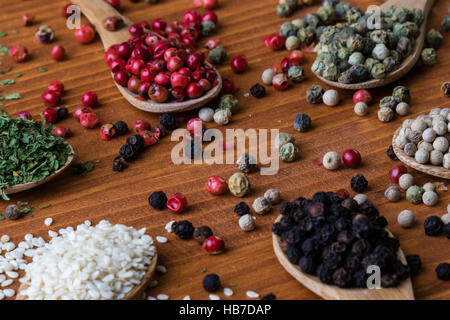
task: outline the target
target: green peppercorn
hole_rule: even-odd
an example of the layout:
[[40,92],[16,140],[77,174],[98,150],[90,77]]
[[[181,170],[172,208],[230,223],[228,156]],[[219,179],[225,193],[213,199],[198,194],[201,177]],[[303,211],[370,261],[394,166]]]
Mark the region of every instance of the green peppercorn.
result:
[[443,38],[442,34],[438,31],[437,30],[432,28],[433,29],[430,29],[426,36],[425,40],[427,46],[433,48],[438,49],[441,45]]
[[300,28],[297,33],[297,37],[301,43],[309,44],[313,42],[314,40],[315,33],[314,32],[311,28],[307,27],[305,28]]
[[408,201],[414,204],[420,204],[422,201],[422,196],[424,192],[424,189],[416,185],[412,185],[414,186],[409,187],[406,192],[406,197]]
[[410,90],[407,87],[403,86],[397,86],[393,89],[393,93],[392,96],[397,100],[403,102],[409,103],[411,98],[410,94]]
[[409,20],[410,15],[410,11],[408,9],[401,7],[397,7],[394,11],[391,18],[393,18],[391,19],[400,23],[403,23]]
[[423,11],[421,9],[415,8],[411,10],[412,20],[415,24],[420,25],[423,23],[424,19]]
[[284,0],[286,5],[287,5],[292,9],[290,10],[294,10],[297,9],[298,5],[298,0]]
[[201,23],[201,32],[203,36],[209,36],[213,34],[215,30],[216,26],[214,22],[210,21],[205,21]]
[[323,88],[319,85],[313,85],[307,90],[306,99],[309,103],[315,104],[319,104],[322,103],[322,97],[324,92]]
[[445,15],[442,21],[441,24],[442,29],[446,32],[450,32],[450,15],[446,15],[446,17]]
[[219,109],[229,109],[232,114],[236,112],[238,103],[238,99],[233,95],[229,94],[224,94],[220,99],[219,105]]
[[301,28],[305,28],[307,25],[307,24],[304,19],[302,19],[298,18],[300,19],[296,19],[290,22],[299,29]]
[[299,150],[299,148],[292,143],[289,142],[281,146],[279,150],[280,159],[286,162],[293,162],[297,157]]
[[364,17],[364,13],[360,8],[354,7],[351,8],[351,9],[346,12],[346,14],[345,18],[347,22],[349,24],[357,22],[363,15]]
[[210,51],[209,52],[209,56],[208,56],[210,61],[215,64],[221,64],[225,61],[227,54],[225,48],[221,45],[219,45]]
[[337,4],[336,7],[335,6],[337,16],[342,19],[343,18],[346,16],[348,10],[349,11],[351,7],[351,4],[346,2],[341,2]]
[[384,68],[385,66],[386,73],[389,73],[395,70],[398,66],[398,61],[393,57],[388,57],[384,59],[383,62]]
[[312,13],[308,13],[305,17],[305,20],[308,26],[310,26],[314,27],[314,28],[318,26],[320,22],[319,16],[316,14]]
[[433,66],[437,61],[437,54],[434,48],[424,48],[421,54],[421,59],[424,65],[429,66]]
[[299,82],[303,81],[305,77],[303,67],[299,66],[290,66],[288,70],[288,78],[293,81],[295,82]]
[[278,5],[276,11],[278,16],[283,17],[281,18],[289,17],[292,13],[292,9],[286,4],[280,5],[282,4]]
[[408,56],[409,56],[412,51],[412,47],[410,39],[406,37],[400,37],[397,43],[396,49],[395,51],[399,53],[400,56],[404,58]]
[[358,34],[354,34],[347,39],[346,44],[347,48],[351,50],[352,52],[357,51],[361,51],[364,47],[364,43],[363,38],[362,36]]
[[246,175],[240,172],[237,172],[231,176],[228,181],[228,186],[230,191],[234,196],[238,197],[242,197],[246,195],[249,192],[250,188],[250,183]]
[[322,6],[317,10],[317,14],[322,22],[322,23],[327,24],[328,24],[332,23],[335,18],[336,14],[336,10],[331,6]]
[[279,35],[280,34],[282,36],[286,38],[291,34],[296,34],[299,28],[292,23],[290,22],[284,22],[280,27]]
[[325,64],[325,66],[322,73],[322,77],[323,77],[328,80],[332,81],[336,81],[337,80],[339,76],[339,72],[338,68],[335,64],[331,63],[329,64]]
[[382,108],[389,108],[394,111],[397,105],[400,101],[399,99],[393,96],[386,96],[380,100],[379,107]]
[[382,63],[375,63],[370,71],[371,76],[375,79],[382,79],[386,77],[387,69],[386,71],[386,66]]

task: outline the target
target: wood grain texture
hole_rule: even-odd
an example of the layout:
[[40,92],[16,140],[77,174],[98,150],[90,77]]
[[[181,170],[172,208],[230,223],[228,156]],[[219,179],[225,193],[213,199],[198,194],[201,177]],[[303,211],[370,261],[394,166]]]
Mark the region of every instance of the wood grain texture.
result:
[[[74,176],[69,172],[36,189],[13,195],[11,201],[28,201],[36,208],[49,204],[53,205],[16,221],[0,220],[0,234],[8,234],[16,244],[28,233],[50,239],[46,232],[70,225],[74,226],[89,218],[94,224],[105,218],[114,223],[123,223],[138,228],[145,227],[151,236],[167,236],[170,242],[157,245],[159,263],[167,267],[167,274],[157,274],[158,286],[147,291],[148,295],[167,294],[172,299],[181,299],[188,294],[193,299],[209,299],[202,286],[203,268],[220,275],[225,287],[233,283],[234,299],[247,299],[245,292],[252,289],[262,295],[272,292],[280,299],[319,299],[316,295],[300,284],[283,269],[273,252],[271,226],[278,214],[279,206],[275,206],[271,214],[256,217],[256,231],[248,233],[240,230],[233,206],[242,200],[229,195],[212,196],[203,189],[208,176],[217,175],[227,178],[237,171],[234,165],[174,165],[170,160],[171,149],[177,144],[167,137],[144,152],[140,158],[121,173],[112,172],[112,161],[127,137],[118,137],[107,142],[101,141],[98,129],[86,130],[70,118],[60,122],[73,130],[74,136],[68,140],[75,150],[76,162],[101,160],[86,177]],[[368,197],[388,220],[391,232],[399,238],[405,254],[420,254],[424,270],[412,280],[416,299],[450,299],[449,284],[437,279],[434,270],[438,263],[450,261],[449,240],[443,237],[428,237],[424,235],[423,222],[428,215],[443,215],[450,198],[449,192],[439,192],[440,198],[436,207],[414,206],[405,200],[390,204],[384,197],[384,190],[391,184],[387,175],[390,168],[398,164],[385,156],[394,132],[403,119],[399,118],[389,124],[377,121],[378,100],[390,94],[396,85],[407,85],[412,92],[411,118],[437,107],[450,107],[450,100],[442,95],[440,88],[442,82],[449,81],[450,59],[450,36],[445,33],[442,47],[438,51],[438,63],[430,68],[418,64],[402,79],[386,87],[372,90],[375,101],[366,117],[358,117],[353,113],[352,91],[339,90],[342,102],[336,107],[308,104],[305,99],[306,89],[313,84],[322,84],[309,70],[316,54],[307,54],[305,61],[306,80],[281,93],[268,86],[265,99],[256,99],[246,94],[254,83],[259,82],[263,69],[279,64],[288,51],[271,52],[263,46],[262,37],[278,30],[281,23],[288,20],[277,17],[275,10],[276,2],[267,0],[222,0],[217,11],[219,23],[215,37],[220,38],[229,53],[224,65],[218,68],[222,75],[233,80],[241,89],[238,94],[240,109],[226,128],[209,122],[208,128],[220,128],[224,133],[227,128],[275,128],[293,134],[300,148],[300,159],[292,163],[280,163],[280,170],[276,176],[248,175],[253,189],[245,200],[249,204],[271,187],[280,188],[283,198],[290,201],[299,196],[311,197],[318,190],[334,191],[344,187],[350,190],[349,180],[359,172],[369,180]],[[99,40],[87,46],[74,42],[73,30],[65,29],[65,19],[59,14],[65,1],[17,1],[0,0],[0,29],[8,33],[0,42],[8,47],[21,42],[31,53],[30,61],[20,64],[13,63],[9,57],[0,57],[3,62],[0,71],[12,64],[14,69],[1,80],[16,72],[24,74],[14,86],[1,87],[2,93],[20,92],[24,99],[4,102],[4,109],[14,115],[21,110],[28,110],[37,120],[44,107],[39,97],[51,80],[62,80],[67,88],[62,103],[71,111],[80,106],[82,92],[93,90],[98,93],[100,105],[96,110],[102,123],[124,120],[131,126],[136,119],[145,119],[155,126],[159,117],[131,107],[117,90],[103,60],[104,48]],[[208,225],[225,241],[227,250],[222,254],[210,257],[195,241],[183,241],[163,229],[168,221],[188,219],[196,226]],[[133,3],[123,0],[123,14],[135,22],[163,17],[168,21],[181,19],[183,11],[191,6],[191,0],[164,0],[159,4]],[[313,165],[313,160],[332,150],[341,152],[348,148],[357,148],[363,156],[363,166],[358,170],[343,168],[332,172]],[[163,190],[169,194],[183,192],[189,201],[189,209],[181,215],[151,209],[146,200],[154,190]],[[62,44],[67,49],[67,60],[54,62],[50,56],[51,45],[43,45],[34,40],[33,36],[38,24],[49,24],[56,32],[55,44]],[[314,126],[309,133],[299,133],[291,126],[295,115],[301,112],[310,114]],[[432,9],[428,27],[438,28],[447,9],[448,1],[438,0]],[[230,59],[237,54],[246,54],[250,68],[241,75],[234,74],[229,67]],[[403,229],[396,222],[397,213],[405,209],[413,209],[417,221],[412,229]],[[23,28],[19,17],[25,12],[36,15],[37,25]],[[410,170],[420,185],[441,180]],[[302,17],[317,10],[317,6],[300,8],[291,18]],[[351,2],[365,8],[370,4],[379,4],[383,1],[360,0]],[[49,228],[42,223],[46,217],[52,217],[55,223]],[[39,73],[38,67],[46,67],[49,72]],[[4,211],[8,203],[1,202],[0,210]],[[10,32],[17,27],[19,34]],[[191,111],[186,117],[197,114]]]
[[445,179],[450,179],[450,170],[446,169],[441,166],[436,166],[429,164],[421,164],[416,161],[414,157],[409,156],[400,148],[396,145],[395,140],[397,137],[401,128],[400,126],[395,132],[393,136],[392,143],[394,151],[400,161],[404,163],[408,166],[415,169],[415,170],[420,171],[429,175]]
[[[276,235],[272,234],[274,251],[280,263],[285,269],[290,274],[303,285],[321,297],[328,300],[414,300],[414,294],[411,279],[411,277],[401,282],[399,286],[391,288],[384,288],[375,290],[356,288],[342,288],[332,285],[327,285],[321,282],[318,277],[302,272],[299,266],[291,263],[281,247],[281,239]],[[404,264],[406,264],[406,258],[401,248],[400,248],[397,255],[399,260]],[[276,219],[276,223],[280,221],[282,216],[281,215]]]

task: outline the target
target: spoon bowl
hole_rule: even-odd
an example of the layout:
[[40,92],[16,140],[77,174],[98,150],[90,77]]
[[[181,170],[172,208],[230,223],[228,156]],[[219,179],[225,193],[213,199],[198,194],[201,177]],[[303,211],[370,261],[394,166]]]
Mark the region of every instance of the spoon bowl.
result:
[[[79,6],[82,12],[95,27],[102,41],[105,51],[112,45],[125,42],[131,37],[127,29],[133,22],[121,14],[111,6],[104,1],[100,0],[73,0],[72,3]],[[151,100],[143,100],[135,94],[131,92],[126,88],[119,85],[114,81],[121,94],[130,104],[137,108],[147,112],[157,113],[180,112],[198,108],[206,104],[218,96],[222,88],[222,79],[220,73],[210,63],[205,62],[206,65],[214,70],[217,76],[217,84],[213,87],[201,97],[180,102],[176,102],[158,103]],[[116,31],[109,31],[104,28],[102,22],[105,18],[116,16],[121,17],[124,22],[124,26]],[[163,37],[158,35],[159,39]]]
[[[377,289],[347,288],[342,288],[332,285],[328,285],[321,282],[318,277],[302,272],[299,266],[291,263],[286,255],[281,248],[281,243],[280,239],[277,235],[273,234],[273,243],[274,251],[280,263],[288,273],[292,275],[295,279],[307,288],[322,298],[332,300],[414,300],[414,294],[411,279],[409,278],[401,282],[397,287]],[[404,264],[406,264],[406,260],[401,248],[398,251],[398,259]],[[280,221],[281,216],[279,216],[276,221],[276,222]]]
[[380,7],[383,11],[390,6],[394,5],[410,9],[417,8],[423,10],[424,16],[424,20],[420,27],[420,36],[415,40],[415,44],[412,52],[402,63],[399,68],[390,73],[383,79],[375,79],[363,82],[350,84],[343,84],[336,81],[330,81],[314,73],[318,78],[327,84],[334,87],[351,90],[367,89],[384,86],[398,80],[411,70],[418,60],[419,60],[424,43],[426,31],[427,18],[434,2],[434,0],[390,0],[383,3]]

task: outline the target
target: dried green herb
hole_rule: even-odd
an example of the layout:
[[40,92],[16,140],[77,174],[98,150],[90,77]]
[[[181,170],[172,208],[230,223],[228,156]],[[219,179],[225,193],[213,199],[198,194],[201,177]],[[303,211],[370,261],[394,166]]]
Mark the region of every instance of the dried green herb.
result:
[[15,76],[17,78],[21,77],[23,75],[20,73],[15,73],[14,77]]
[[52,204],[49,204],[39,207],[39,210],[42,210],[48,208],[52,206]]
[[22,206],[27,206],[29,203],[28,202],[18,201],[17,204],[19,207]]
[[26,214],[34,210],[34,207],[25,207],[27,208],[20,209],[20,211],[22,214]]
[[18,34],[19,32],[19,30],[17,29],[13,29],[12,32],[14,34]]
[[8,199],[3,189],[19,184],[31,182],[36,182],[47,177],[62,167],[66,162],[68,157],[72,154],[70,146],[66,143],[64,139],[52,133],[53,126],[49,125],[46,129],[46,122],[44,117],[42,125],[30,120],[26,120],[19,118],[11,118],[6,112],[0,112],[0,187],[3,199]]
[[207,268],[203,268],[201,272],[203,273],[207,272]]
[[0,85],[11,85],[15,83],[15,80],[13,79],[6,79],[1,81],[0,80]]
[[43,67],[41,67],[37,70],[39,70],[39,72],[46,72],[49,70]]
[[1,31],[0,32],[0,37],[5,37],[7,34],[5,32]]
[[5,220],[5,218],[1,213],[0,216],[0,221]]
[[86,162],[82,162],[77,164],[72,165],[73,173],[76,174],[84,176],[88,173],[94,169],[94,163],[90,161]]
[[2,97],[6,100],[12,100],[21,99],[22,97],[19,93],[15,92],[14,93],[2,95],[4,96]]

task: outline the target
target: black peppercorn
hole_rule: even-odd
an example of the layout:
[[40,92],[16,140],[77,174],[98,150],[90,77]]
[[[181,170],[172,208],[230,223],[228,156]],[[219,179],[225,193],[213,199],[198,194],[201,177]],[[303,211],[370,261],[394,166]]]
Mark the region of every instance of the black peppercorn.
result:
[[272,293],[270,293],[266,295],[261,298],[261,300],[276,300],[276,296]]
[[68,109],[64,107],[62,107],[57,109],[57,121],[60,121],[66,118],[68,114]]
[[167,198],[166,194],[162,191],[157,191],[155,192],[154,192],[149,196],[148,201],[151,207],[155,208],[153,209],[161,210],[165,209],[167,204]]
[[241,202],[235,205],[234,211],[237,215],[242,216],[249,213],[250,212],[250,208],[245,202]]
[[209,274],[205,276],[202,283],[205,290],[212,293],[212,292],[216,292],[220,287],[221,286],[220,277],[216,274]]
[[309,116],[309,115],[303,113],[297,114],[294,120],[294,129],[300,132],[306,132],[310,129],[311,125],[311,119]]
[[144,148],[144,138],[138,134],[134,135],[133,135],[127,138],[126,143],[130,145],[134,146],[137,151],[137,152],[141,152]]
[[178,127],[177,124],[175,117],[173,115],[169,114],[165,113],[167,114],[162,114],[159,119],[160,123],[168,130],[174,130]]
[[450,280],[450,264],[448,263],[441,263],[436,267],[435,271],[438,278],[438,279],[445,280]]
[[443,229],[443,232],[445,236],[449,239],[450,239],[450,223],[449,223],[445,225]]
[[200,244],[204,244],[203,243],[205,239],[210,237],[213,236],[213,233],[211,229],[207,226],[202,226],[197,228],[196,228],[193,235],[194,239]]
[[18,206],[16,205],[9,205],[6,209],[5,213],[5,217],[12,220],[15,220],[21,217],[21,212]]
[[117,121],[114,125],[115,131],[116,129],[116,135],[123,135],[127,133],[129,129],[128,130],[128,125],[123,121]]
[[137,157],[139,153],[135,147],[131,145],[127,144],[126,144],[122,146],[119,151],[119,155],[126,161],[134,161]]
[[314,274],[316,267],[314,260],[312,257],[304,256],[301,258],[300,259],[298,264],[302,272],[309,274]]
[[256,98],[263,98],[266,94],[266,92],[265,87],[258,83],[254,85],[250,88],[250,93]]
[[117,172],[123,171],[126,167],[124,160],[121,156],[118,156],[114,159],[113,164],[113,171],[119,171]]
[[388,156],[391,160],[397,161],[399,160],[395,153],[393,149],[393,147],[391,144],[390,146],[386,152]]
[[425,234],[429,236],[437,236],[441,234],[442,234],[444,226],[443,222],[439,217],[435,216],[429,216],[424,222],[424,224]]
[[362,174],[358,174],[351,179],[351,184],[350,182],[351,188],[351,189],[355,191],[356,192],[361,193],[365,191],[368,185],[368,182]]
[[172,226],[172,230],[179,238],[184,239],[184,240],[189,239],[193,236],[194,230],[192,223],[186,220],[183,220],[179,222],[175,222]]
[[345,287],[351,282],[352,278],[351,273],[349,272],[344,268],[339,268],[334,272],[332,277],[333,279],[333,283],[338,286],[341,287]]
[[289,246],[286,252],[286,254],[289,260],[292,264],[298,264],[299,260],[300,259],[302,255],[298,248],[297,248],[293,246]]
[[408,255],[405,257],[411,274],[414,275],[418,273],[421,269],[422,265],[421,264],[421,259],[419,255],[415,254],[410,254],[412,255]]

